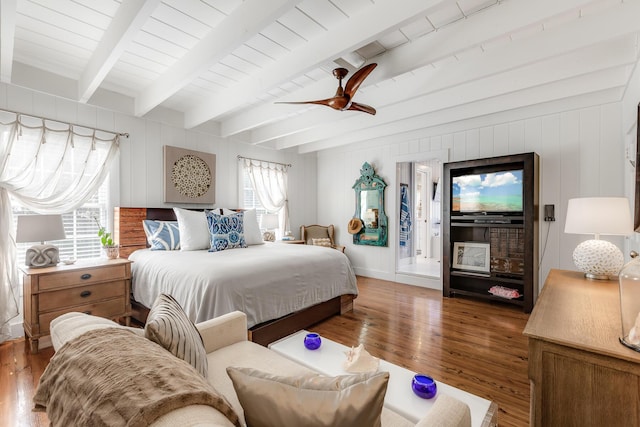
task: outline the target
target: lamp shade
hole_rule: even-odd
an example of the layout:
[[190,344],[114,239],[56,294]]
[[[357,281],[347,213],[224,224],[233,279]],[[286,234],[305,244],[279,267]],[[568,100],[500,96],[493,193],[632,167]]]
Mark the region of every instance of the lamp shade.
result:
[[633,233],[633,226],[628,199],[623,197],[590,197],[588,198],[576,198],[568,200],[568,204],[565,227],[565,233],[573,234],[618,235],[628,235]]
[[278,228],[279,224],[278,215],[276,214],[263,214],[261,218],[261,224],[262,228],[268,230],[272,230]]
[[41,242],[59,240],[66,238],[61,215],[18,215],[17,220],[16,243],[33,242]]

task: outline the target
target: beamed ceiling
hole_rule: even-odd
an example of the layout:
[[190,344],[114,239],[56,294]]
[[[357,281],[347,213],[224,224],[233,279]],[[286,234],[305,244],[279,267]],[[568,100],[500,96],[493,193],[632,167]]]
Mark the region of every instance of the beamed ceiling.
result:
[[[206,124],[222,137],[277,149],[288,149],[303,153],[453,122],[507,110],[578,98],[583,104],[620,101],[638,59],[638,33],[640,29],[640,0],[300,0],[1,0],[0,5],[0,71],[2,81],[102,107],[105,99],[119,99],[123,110],[138,117],[166,109],[180,113],[186,129]],[[274,102],[331,98],[338,84],[331,70],[343,66],[352,72],[371,61],[379,64],[360,88],[353,100],[376,107],[376,116],[353,111],[337,111],[323,106],[278,104]]]

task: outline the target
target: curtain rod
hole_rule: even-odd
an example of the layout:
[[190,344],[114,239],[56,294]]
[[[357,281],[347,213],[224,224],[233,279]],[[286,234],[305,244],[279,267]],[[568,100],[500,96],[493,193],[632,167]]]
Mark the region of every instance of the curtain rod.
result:
[[240,159],[244,159],[248,160],[257,161],[263,162],[276,164],[288,167],[292,167],[292,164],[288,163],[288,164],[277,162],[270,161],[252,158],[250,158],[238,155],[237,158]]
[[2,111],[30,117],[38,119],[44,120],[66,124],[70,126],[76,126],[91,129],[102,132],[109,133],[124,137],[129,139],[129,133],[124,133],[95,128],[90,126],[71,123],[49,118],[38,116],[33,115],[11,110],[4,109],[0,109]]

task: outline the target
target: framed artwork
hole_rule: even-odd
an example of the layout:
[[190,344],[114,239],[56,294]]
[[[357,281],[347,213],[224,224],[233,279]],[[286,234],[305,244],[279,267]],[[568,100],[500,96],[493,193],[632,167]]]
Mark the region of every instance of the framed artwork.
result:
[[490,243],[464,242],[454,242],[453,267],[458,269],[482,272],[490,272]]
[[216,158],[215,154],[164,145],[163,149],[164,161],[164,203],[188,203],[211,204],[215,203],[215,166]]

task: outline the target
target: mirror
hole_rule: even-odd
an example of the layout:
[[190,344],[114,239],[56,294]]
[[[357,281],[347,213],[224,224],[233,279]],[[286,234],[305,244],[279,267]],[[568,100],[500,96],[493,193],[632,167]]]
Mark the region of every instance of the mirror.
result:
[[380,246],[387,246],[387,218],[384,211],[384,191],[386,184],[379,176],[374,173],[374,169],[369,163],[365,162],[360,171],[361,176],[356,181],[352,188],[354,189],[356,198],[356,207],[354,215],[354,219],[359,219],[361,227],[357,227],[352,231],[354,244]]

